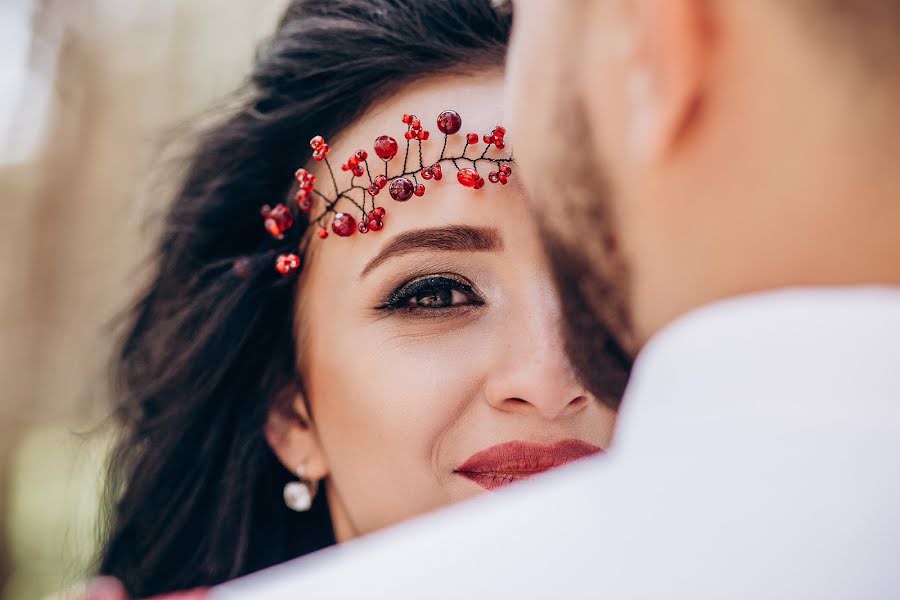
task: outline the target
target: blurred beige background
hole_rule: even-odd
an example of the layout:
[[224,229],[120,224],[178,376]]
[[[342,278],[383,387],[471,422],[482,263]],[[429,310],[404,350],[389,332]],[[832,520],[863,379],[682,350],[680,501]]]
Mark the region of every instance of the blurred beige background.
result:
[[79,581],[89,567],[95,549],[97,496],[109,430],[101,426],[109,411],[104,366],[112,340],[104,326],[124,307],[141,281],[139,266],[152,240],[152,228],[143,225],[166,200],[166,177],[160,178],[160,148],[239,86],[247,74],[257,43],[271,31],[287,0],[1,0],[0,5],[0,323],[0,598],[11,600],[38,598]]

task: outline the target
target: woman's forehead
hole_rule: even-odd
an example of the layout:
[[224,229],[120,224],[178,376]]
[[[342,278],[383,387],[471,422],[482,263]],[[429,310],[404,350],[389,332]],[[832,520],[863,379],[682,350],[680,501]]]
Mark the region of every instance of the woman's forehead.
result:
[[504,121],[503,98],[504,83],[501,73],[488,72],[483,75],[442,77],[428,79],[403,88],[397,93],[376,104],[353,123],[334,136],[332,147],[335,156],[341,157],[348,156],[360,148],[370,151],[376,138],[382,135],[389,135],[402,142],[406,126],[401,120],[402,115],[411,114],[419,117],[425,129],[431,131],[432,137],[422,146],[427,163],[429,155],[435,158],[440,155],[442,137],[437,130],[436,122],[439,114],[446,110],[458,112],[462,119],[460,136],[451,136],[448,142],[464,144],[464,135],[472,131],[482,135]]

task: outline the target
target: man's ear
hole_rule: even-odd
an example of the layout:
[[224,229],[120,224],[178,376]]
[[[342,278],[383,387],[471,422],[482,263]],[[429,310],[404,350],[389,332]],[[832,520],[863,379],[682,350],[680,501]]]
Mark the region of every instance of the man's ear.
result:
[[624,0],[631,4],[626,17],[630,22],[623,25],[630,28],[629,42],[623,51],[626,92],[627,133],[630,149],[638,161],[658,161],[672,152],[689,132],[693,117],[702,100],[703,84],[709,64],[708,58],[711,44],[709,4],[706,0]]
[[296,474],[300,466],[304,466],[304,477],[308,479],[321,480],[329,474],[330,469],[319,439],[318,431],[310,416],[305,399],[299,391],[286,401],[274,401],[270,409],[264,431],[267,442],[282,464],[291,472]]

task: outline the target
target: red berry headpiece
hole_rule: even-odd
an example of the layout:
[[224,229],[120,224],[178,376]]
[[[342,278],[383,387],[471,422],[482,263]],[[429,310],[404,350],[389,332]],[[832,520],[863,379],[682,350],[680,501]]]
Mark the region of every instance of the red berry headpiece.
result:
[[[374,152],[384,164],[383,174],[370,169],[367,151],[359,149],[341,167],[341,171],[349,171],[352,176],[348,187],[341,191],[328,158],[330,148],[321,135],[310,140],[314,161],[324,161],[330,173],[334,191],[331,198],[315,188],[315,177],[302,167],[294,173],[299,186],[295,199],[297,209],[308,213],[313,206],[313,194],[325,201],[321,213],[309,221],[318,224],[318,237],[323,239],[329,236],[329,225],[332,232],[341,237],[351,236],[357,231],[362,234],[381,230],[384,225],[385,208],[375,206],[375,197],[386,188],[394,201],[405,202],[414,196],[423,196],[427,188],[418,180],[442,180],[442,163],[450,163],[456,168],[458,183],[477,190],[486,184],[477,169],[480,162],[488,162],[497,168],[488,174],[489,182],[505,185],[512,172],[510,165],[511,157],[495,158],[487,156],[492,146],[502,151],[505,147],[505,128],[499,125],[481,138],[485,145],[481,153],[473,157],[467,155],[467,151],[479,143],[479,134],[471,133],[466,134],[466,145],[459,156],[446,156],[447,139],[461,130],[462,120],[457,112],[448,109],[437,117],[437,128],[445,137],[440,157],[433,164],[425,165],[421,145],[430,138],[430,132],[424,129],[418,116],[406,114],[401,120],[407,127],[404,137],[406,142],[401,173],[390,175],[390,162],[398,155],[399,145],[393,137],[382,135],[374,141]],[[293,226],[294,220],[291,208],[283,203],[272,207],[266,205],[261,210],[266,230],[277,239],[283,239],[285,231]],[[296,253],[278,255],[275,267],[283,276],[300,268],[300,259]],[[359,222],[348,212],[337,209],[342,200],[351,203],[360,215]],[[418,161],[410,160],[410,148],[413,143],[418,144]],[[368,178],[368,186],[356,180],[363,177]]]

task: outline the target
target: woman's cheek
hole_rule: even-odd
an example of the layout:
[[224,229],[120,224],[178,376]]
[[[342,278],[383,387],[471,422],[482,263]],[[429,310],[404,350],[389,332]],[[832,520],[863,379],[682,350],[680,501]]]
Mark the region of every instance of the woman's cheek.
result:
[[[330,464],[333,482],[357,527],[364,533],[400,521],[409,515],[437,508],[450,500],[442,484],[448,475],[442,471],[452,468],[440,457],[453,450],[444,447],[442,439],[477,394],[479,351],[471,348],[457,335],[412,339],[384,333],[357,337],[354,356],[369,357],[365,360],[348,360],[344,357],[323,357],[311,370],[315,377],[310,388],[313,393],[313,411],[322,444]],[[372,498],[393,499],[376,501]]]

